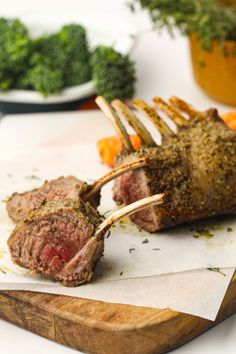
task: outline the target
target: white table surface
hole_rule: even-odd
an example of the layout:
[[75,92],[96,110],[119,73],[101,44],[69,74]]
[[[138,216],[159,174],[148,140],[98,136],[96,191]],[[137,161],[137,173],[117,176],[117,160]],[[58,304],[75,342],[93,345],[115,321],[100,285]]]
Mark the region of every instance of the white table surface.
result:
[[[139,37],[132,54],[137,64],[138,79],[136,96],[150,100],[152,96],[159,95],[166,98],[173,94],[178,95],[195,104],[199,108],[218,107],[222,112],[231,109],[214,102],[204,95],[193,81],[188,53],[188,45],[185,39],[172,40],[165,33],[160,37],[155,33],[150,31],[150,24],[145,14],[131,15],[125,6],[126,0],[49,0],[41,0],[36,2],[31,0],[9,0],[1,3],[0,16],[18,16],[47,12],[55,16],[55,12],[60,14],[75,13],[80,11],[96,13],[99,21],[99,13],[106,13],[110,16],[120,16],[128,21],[132,21],[143,34]],[[65,129],[69,130],[76,125],[77,114],[68,114],[49,114],[44,117],[36,118],[29,115],[19,117],[13,116],[3,118],[0,124],[0,150],[40,145],[44,142],[61,135]],[[20,354],[39,354],[50,353],[65,354],[74,353],[75,351],[54,343],[0,320],[0,337],[1,353],[12,354],[16,352]],[[236,341],[235,331],[236,327],[236,316],[233,316],[221,324],[188,344],[174,351],[177,354],[216,354],[220,353],[229,354],[235,353]],[[98,135],[103,134],[98,128]],[[72,135],[72,143],[76,137]]]

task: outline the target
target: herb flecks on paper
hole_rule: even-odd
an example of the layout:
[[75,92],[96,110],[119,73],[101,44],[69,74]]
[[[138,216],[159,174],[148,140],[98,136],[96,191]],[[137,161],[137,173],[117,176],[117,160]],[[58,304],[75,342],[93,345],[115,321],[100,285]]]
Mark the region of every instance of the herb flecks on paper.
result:
[[216,272],[224,276],[226,276],[226,274],[222,272],[220,268],[216,268],[212,267],[214,268],[207,268],[207,270]]

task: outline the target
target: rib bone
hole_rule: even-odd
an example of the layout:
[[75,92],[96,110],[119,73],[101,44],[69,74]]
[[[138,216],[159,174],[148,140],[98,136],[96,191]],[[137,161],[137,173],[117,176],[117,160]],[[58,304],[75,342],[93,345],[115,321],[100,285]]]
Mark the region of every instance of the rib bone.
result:
[[144,113],[152,122],[163,136],[166,137],[173,135],[173,133],[171,129],[168,126],[161,118],[153,108],[148,105],[142,100],[137,99],[133,101],[134,106],[140,111]]
[[98,96],[95,100],[95,101],[105,115],[112,123],[120,138],[122,143],[127,151],[130,152],[134,151],[130,138],[124,126],[119,118],[112,108],[110,104],[102,96]]
[[92,200],[95,195],[104,185],[118,177],[132,170],[138,169],[139,168],[144,167],[150,164],[150,160],[147,156],[146,158],[141,158],[129,163],[121,165],[111,171],[96,181],[90,186],[83,196],[83,200],[87,201]]
[[187,113],[190,118],[193,118],[199,115],[201,113],[194,108],[194,107],[183,100],[175,96],[172,96],[169,100],[170,104],[175,107],[181,111]]
[[102,222],[97,229],[95,235],[93,235],[99,239],[102,239],[107,231],[111,228],[112,225],[121,219],[132,214],[141,210],[147,207],[150,207],[155,205],[159,205],[163,203],[163,200],[164,194],[157,194],[152,196],[144,198],[124,207],[114,213]]
[[154,97],[153,100],[158,109],[165,113],[179,126],[185,126],[187,122],[185,118],[175,109],[159,97]]
[[149,147],[156,146],[156,144],[148,130],[146,128],[134,113],[129,109],[127,105],[124,104],[121,100],[117,99],[113,100],[111,104],[112,106],[117,112],[120,116],[125,118],[130,125],[136,132],[137,134],[140,138],[143,145]]

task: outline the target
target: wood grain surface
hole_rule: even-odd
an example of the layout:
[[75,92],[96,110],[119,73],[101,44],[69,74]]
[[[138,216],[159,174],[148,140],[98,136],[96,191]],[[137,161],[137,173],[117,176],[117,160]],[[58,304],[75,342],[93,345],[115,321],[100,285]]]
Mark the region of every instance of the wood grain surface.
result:
[[[79,298],[48,294],[22,291],[0,291],[0,318],[54,341],[87,353],[100,354],[156,354],[165,353],[189,341],[236,312],[236,273],[235,273],[227,292],[217,318],[214,322],[197,317],[165,309],[165,310],[108,303]],[[96,108],[93,98],[83,102],[79,108],[83,110]]]
[[236,312],[236,273],[235,273],[225,297],[216,321],[212,322],[201,318],[172,311],[168,309],[161,310],[127,305],[123,305],[57,295],[19,291],[0,291],[0,317],[25,329],[62,344],[88,353],[101,354],[154,354],[165,353],[191,340],[219,322]]

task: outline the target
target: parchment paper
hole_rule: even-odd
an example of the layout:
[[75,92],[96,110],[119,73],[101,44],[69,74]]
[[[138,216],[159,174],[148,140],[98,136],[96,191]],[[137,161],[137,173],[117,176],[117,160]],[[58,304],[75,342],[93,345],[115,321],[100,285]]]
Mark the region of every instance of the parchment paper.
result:
[[[105,256],[98,266],[94,283],[89,284],[73,289],[69,289],[38,276],[33,276],[30,272],[12,264],[7,248],[6,242],[9,235],[14,226],[7,216],[4,203],[0,205],[0,289],[16,289],[51,292],[74,296],[85,297],[107,301],[154,307],[169,307],[173,309],[211,319],[215,318],[233,273],[235,269],[222,269],[223,274],[201,268],[221,268],[234,267],[236,263],[236,237],[235,233],[236,223],[234,219],[230,218],[209,221],[196,225],[177,228],[169,231],[151,235],[139,230],[127,220],[120,223],[112,228],[110,237],[106,241]],[[76,147],[66,148],[44,148],[21,152],[11,152],[7,154],[0,154],[0,180],[1,184],[0,199],[4,199],[15,191],[23,191],[41,185],[44,180],[71,174],[90,182],[108,171],[99,161],[95,145],[81,145]],[[101,212],[112,212],[116,208],[111,197],[111,187],[107,186],[103,191]],[[202,230],[207,230],[207,237],[202,235]],[[183,271],[196,269],[190,272]]]
[[114,303],[129,304],[136,306],[143,306],[162,309],[167,308],[174,310],[208,319],[214,321],[216,317],[235,269],[223,269],[224,275],[222,274],[207,270],[197,270],[163,275],[152,277],[118,280],[120,281],[94,282],[83,285],[76,288],[68,288],[51,283],[45,284],[39,282],[31,283],[24,283],[24,278],[21,283],[0,282],[0,290],[26,290],[86,298]]

